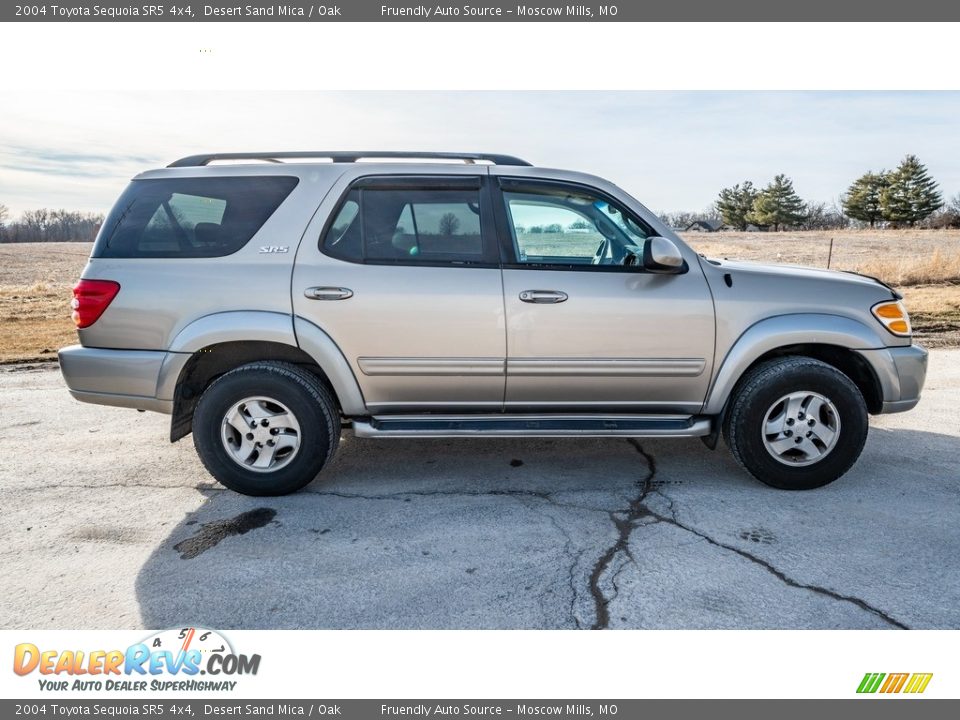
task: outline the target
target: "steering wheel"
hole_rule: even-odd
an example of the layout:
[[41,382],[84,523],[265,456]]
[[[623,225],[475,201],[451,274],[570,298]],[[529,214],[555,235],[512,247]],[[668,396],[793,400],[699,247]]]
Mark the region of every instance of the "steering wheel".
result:
[[593,257],[591,261],[591,265],[600,265],[606,257],[611,242],[609,238],[604,237]]

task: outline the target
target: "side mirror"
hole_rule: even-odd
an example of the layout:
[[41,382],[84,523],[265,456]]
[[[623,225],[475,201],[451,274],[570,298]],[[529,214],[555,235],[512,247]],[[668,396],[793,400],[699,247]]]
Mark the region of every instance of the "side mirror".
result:
[[644,241],[643,254],[643,268],[650,272],[665,274],[678,274],[685,271],[685,262],[678,248],[673,242],[666,238],[658,236],[651,236]]

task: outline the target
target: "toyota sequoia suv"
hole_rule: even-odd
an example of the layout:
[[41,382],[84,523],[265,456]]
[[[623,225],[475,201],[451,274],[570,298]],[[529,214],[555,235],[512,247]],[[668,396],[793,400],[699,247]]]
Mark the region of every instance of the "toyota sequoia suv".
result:
[[210,473],[227,488],[251,495],[280,495],[298,490],[313,480],[335,452],[344,425],[363,438],[552,437],[698,437],[714,449],[721,433],[737,461],[762,483],[793,491],[823,486],[844,474],[862,453],[870,414],[907,411],[919,402],[928,352],[911,342],[911,324],[899,294],[876,279],[850,273],[709,259],[699,255],[634,198],[610,182],[581,173],[538,168],[511,156],[474,154],[291,152],[212,154],[188,157],[133,178],[104,222],[71,302],[80,344],[59,351],[60,368],[72,395],[80,401],[169,413],[171,442],[192,433],[197,452]]

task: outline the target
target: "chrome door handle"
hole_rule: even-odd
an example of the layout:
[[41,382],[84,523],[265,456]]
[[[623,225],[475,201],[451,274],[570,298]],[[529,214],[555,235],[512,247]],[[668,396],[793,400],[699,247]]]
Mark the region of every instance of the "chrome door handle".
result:
[[542,304],[552,304],[564,302],[568,299],[568,295],[562,291],[542,290],[526,290],[519,293],[519,299],[524,302]]
[[316,300],[342,300],[347,299],[353,296],[353,290],[341,287],[310,287],[304,290],[305,297]]

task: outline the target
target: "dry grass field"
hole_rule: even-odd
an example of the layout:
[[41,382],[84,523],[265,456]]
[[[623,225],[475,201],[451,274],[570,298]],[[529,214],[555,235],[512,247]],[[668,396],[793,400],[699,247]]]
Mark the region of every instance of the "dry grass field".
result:
[[71,289],[81,272],[92,247],[92,243],[27,243],[23,244],[0,244],[0,364],[30,360],[54,360],[59,347],[76,342],[76,332],[70,316]]
[[[699,252],[711,257],[802,265],[826,269],[829,257],[831,269],[856,271],[879,278],[898,289],[904,296],[918,340],[929,347],[960,346],[960,230],[904,230],[862,230],[761,233],[732,232],[683,234],[685,240]],[[832,257],[830,251],[831,238],[833,242]]]
[[[879,277],[889,284],[899,286],[911,286],[942,283],[960,283],[960,230],[861,230],[760,233],[754,232],[682,233],[683,238],[699,251],[710,257],[776,262],[822,268],[827,267],[829,257],[831,269],[852,270]],[[833,242],[832,258],[830,254],[831,238]]]
[[[685,239],[700,252],[711,257],[778,262],[826,268],[831,237],[834,241],[831,268],[853,270],[876,276],[900,289],[911,312],[918,339],[928,346],[960,345],[960,231],[866,231],[686,234]],[[0,364],[55,359],[57,349],[77,340],[70,314],[71,289],[87,260],[91,243],[40,243],[36,244],[0,244]]]

